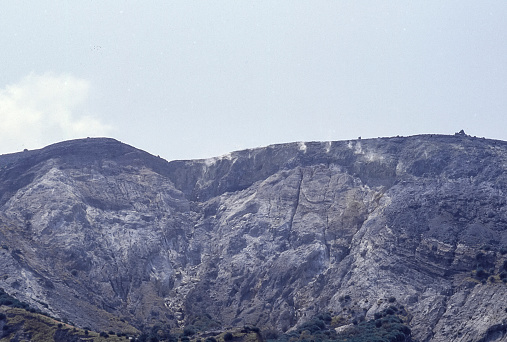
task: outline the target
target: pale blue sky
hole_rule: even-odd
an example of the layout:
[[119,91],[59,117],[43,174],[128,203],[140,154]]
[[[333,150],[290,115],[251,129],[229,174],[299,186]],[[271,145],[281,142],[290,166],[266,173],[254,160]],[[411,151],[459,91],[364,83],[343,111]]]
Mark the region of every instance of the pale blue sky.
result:
[[187,1],[4,1],[0,13],[0,153],[39,148],[60,140],[90,136],[109,136],[170,160],[210,157],[236,150],[292,141],[318,141],[428,133],[452,134],[461,129],[472,135],[507,140],[507,1],[502,1]]

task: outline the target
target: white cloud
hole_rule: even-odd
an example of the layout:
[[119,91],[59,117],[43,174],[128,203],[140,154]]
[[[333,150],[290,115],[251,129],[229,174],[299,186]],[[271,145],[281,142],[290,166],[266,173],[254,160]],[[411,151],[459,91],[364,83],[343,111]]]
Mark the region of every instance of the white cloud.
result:
[[14,152],[27,148],[29,149],[38,148],[58,141],[89,136],[105,136],[111,131],[110,127],[87,113],[84,106],[87,99],[90,88],[89,82],[68,74],[58,75],[47,73],[40,75],[30,74],[17,83],[9,85],[0,90],[0,154]]

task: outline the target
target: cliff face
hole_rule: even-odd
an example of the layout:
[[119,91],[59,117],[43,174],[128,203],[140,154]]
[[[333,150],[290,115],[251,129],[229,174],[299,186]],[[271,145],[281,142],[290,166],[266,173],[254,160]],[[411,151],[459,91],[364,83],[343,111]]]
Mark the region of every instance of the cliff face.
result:
[[405,306],[415,341],[507,341],[507,286],[502,280],[507,274],[507,205],[507,143],[461,136],[416,136],[411,137],[316,143],[294,143],[236,152],[214,159],[168,162],[111,139],[86,139],[59,143],[40,150],[0,156],[0,287],[39,308],[77,324],[99,329],[164,322],[181,326],[195,317],[206,313],[226,326],[256,325],[285,331],[318,313],[330,311],[347,321],[368,319],[394,301]]

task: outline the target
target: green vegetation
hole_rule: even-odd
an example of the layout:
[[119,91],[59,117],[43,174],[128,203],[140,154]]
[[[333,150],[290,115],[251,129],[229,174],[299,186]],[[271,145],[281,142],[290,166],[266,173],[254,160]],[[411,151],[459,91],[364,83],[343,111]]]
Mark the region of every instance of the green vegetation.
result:
[[126,341],[125,337],[110,336],[106,337],[99,335],[99,333],[77,328],[38,313],[31,312],[25,309],[19,307],[5,306],[0,306],[0,317],[6,317],[2,320],[5,324],[0,332],[0,342],[17,341],[23,341],[28,340],[36,342],[75,341],[89,341],[102,342],[106,341],[113,342]]
[[[156,323],[154,326],[147,330],[142,333],[136,340],[140,342],[160,342],[158,341],[176,342],[179,340],[175,335],[171,334],[171,330],[169,326],[161,325]],[[182,340],[183,342],[183,337],[187,337],[182,334]]]
[[194,330],[195,331],[207,331],[211,330],[220,329],[221,327],[221,323],[214,320],[212,318],[209,314],[206,314],[195,317],[186,328],[190,328]]
[[[353,324],[347,319],[340,315],[334,316],[330,313],[321,313],[291,332],[284,334],[272,329],[261,332],[260,328],[247,326],[223,330],[220,323],[214,320],[207,314],[194,319],[184,329],[173,329],[169,326],[158,324],[146,329],[139,336],[129,336],[125,333],[110,331],[94,332],[88,327],[81,329],[47,316],[31,308],[26,304],[7,294],[4,290],[0,288],[0,320],[3,324],[3,328],[0,334],[0,342],[15,340],[20,336],[29,336],[30,340],[35,341],[48,342],[69,340],[94,341],[124,341],[133,337],[132,341],[145,342],[257,342],[265,341],[280,342],[312,341],[317,342],[365,342],[369,341],[384,342],[406,342],[411,341],[409,327],[405,325],[400,317],[407,314],[402,306],[395,306],[396,298],[390,297],[387,301],[393,304],[381,312],[376,313],[373,320],[358,322],[365,319],[353,319]],[[350,296],[343,296],[341,302],[350,302]],[[340,333],[336,332],[335,327],[342,327]]]
[[339,333],[332,327],[332,323],[337,320],[329,314],[322,314],[307,322],[302,325],[295,331],[282,335],[277,338],[270,339],[266,337],[266,340],[274,342],[276,341],[285,342],[305,341],[324,342],[346,342],[406,342],[411,341],[411,330],[401,319],[397,314],[402,310],[394,306],[393,305],[381,312],[375,314],[375,319],[364,322],[356,322],[345,328]]
[[81,329],[53,318],[6,293],[4,289],[0,288],[0,319],[4,324],[0,334],[0,342],[15,340],[23,340],[20,336],[24,338],[29,337],[30,341],[42,342],[65,341],[93,341],[97,342],[108,341],[112,342],[119,341],[124,341],[129,338],[124,334],[118,334],[115,336],[111,336],[112,334],[93,332],[89,328]]
[[[471,276],[476,280],[484,284],[488,282],[491,283],[502,282],[507,283],[507,260],[501,260],[504,258],[498,258],[498,253],[496,256],[490,254],[489,258],[483,251],[489,251],[490,248],[483,247],[481,251],[476,254],[475,258],[475,262],[476,268],[471,271]],[[499,253],[500,253],[501,257],[507,253],[507,248],[503,246]],[[497,268],[498,272],[495,271]]]
[[246,326],[242,328],[233,328],[225,330],[221,329],[211,330],[197,330],[194,325],[191,330],[186,327],[183,330],[179,329],[170,330],[167,326],[155,325],[155,326],[144,331],[135,341],[144,342],[212,342],[228,342],[232,341],[237,342],[259,342],[263,341],[260,329],[256,327],[250,327]]

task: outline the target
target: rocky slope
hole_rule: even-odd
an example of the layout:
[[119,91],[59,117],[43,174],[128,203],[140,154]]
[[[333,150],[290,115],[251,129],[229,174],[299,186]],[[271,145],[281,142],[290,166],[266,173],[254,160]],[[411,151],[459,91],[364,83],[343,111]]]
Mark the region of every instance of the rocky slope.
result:
[[87,139],[63,142],[38,150],[0,156],[0,286],[12,295],[55,316],[99,330],[120,330],[130,324],[139,327],[160,322],[182,327],[197,316],[208,315],[225,326],[254,325],[286,331],[324,311],[343,318],[343,324],[368,319],[394,302],[405,307],[415,341],[507,341],[507,286],[502,279],[507,279],[507,143],[460,135],[450,136],[419,136],[333,142],[293,143],[235,152],[213,159],[169,162],[112,139]]

